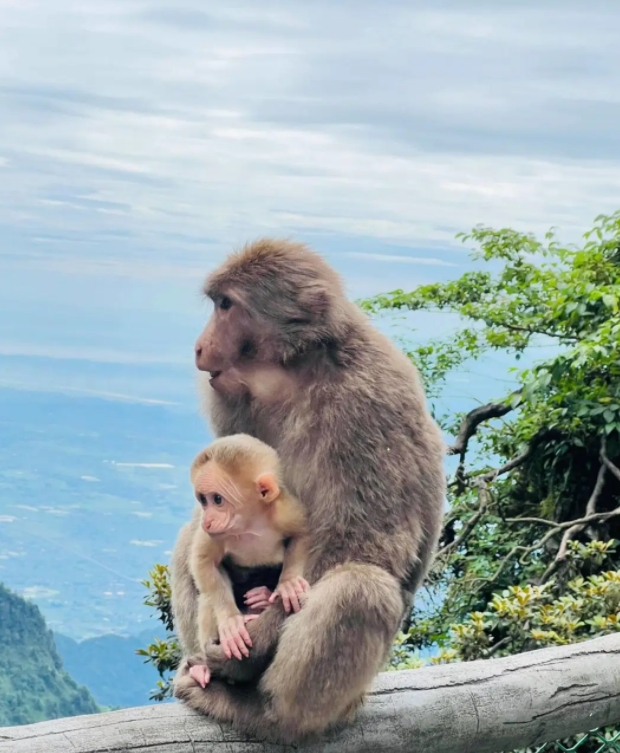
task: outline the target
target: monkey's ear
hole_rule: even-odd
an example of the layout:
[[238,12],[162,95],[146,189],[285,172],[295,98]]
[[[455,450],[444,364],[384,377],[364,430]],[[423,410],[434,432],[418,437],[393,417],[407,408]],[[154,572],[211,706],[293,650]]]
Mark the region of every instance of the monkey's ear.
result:
[[280,490],[275,475],[272,473],[262,473],[256,480],[255,484],[258,492],[262,499],[262,501],[268,504],[273,502],[278,497]]
[[324,317],[329,305],[329,296],[327,291],[323,285],[319,284],[305,286],[299,297],[299,302],[303,308],[310,312],[314,320],[320,320]]

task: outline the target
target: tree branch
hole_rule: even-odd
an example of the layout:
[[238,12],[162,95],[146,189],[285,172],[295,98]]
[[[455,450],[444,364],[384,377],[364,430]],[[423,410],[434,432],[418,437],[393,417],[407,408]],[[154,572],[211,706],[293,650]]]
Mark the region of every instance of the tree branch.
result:
[[337,753],[410,753],[413,749],[429,753],[492,753],[526,748],[614,724],[620,719],[620,698],[617,667],[620,660],[620,634],[614,634],[571,645],[541,649],[512,656],[385,673],[377,677],[367,701],[354,722],[300,746],[275,745],[248,738],[177,703],[141,707],[100,714],[57,719],[29,725],[0,728],[0,753],[93,753],[100,750],[109,753],[174,753],[277,752]]
[[534,335],[536,334],[558,339],[569,340],[577,343],[580,339],[576,336],[563,333],[553,332],[541,329],[527,327],[511,324],[504,322],[498,322],[497,326],[505,328],[512,331],[522,332],[528,334]]
[[[460,454],[462,457],[466,453],[468,442],[475,433],[479,425],[485,421],[495,418],[500,418],[515,409],[509,402],[500,402],[498,403],[489,403],[478,407],[469,412],[462,421],[455,443],[447,448],[447,454],[452,455]],[[510,397],[521,395],[520,390],[513,393]]]
[[503,466],[497,469],[495,469],[484,474],[481,477],[484,481],[488,483],[494,480],[499,476],[504,474],[523,464],[532,454],[534,450],[535,444],[532,442],[526,449],[524,452],[509,461]]

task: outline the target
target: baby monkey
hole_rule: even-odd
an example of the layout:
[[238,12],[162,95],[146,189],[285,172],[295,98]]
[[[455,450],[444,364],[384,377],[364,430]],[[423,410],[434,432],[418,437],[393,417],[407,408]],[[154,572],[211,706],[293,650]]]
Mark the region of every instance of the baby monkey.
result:
[[[201,506],[200,525],[196,525],[189,554],[189,569],[199,592],[197,613],[199,642],[202,647],[218,638],[227,658],[248,656],[251,639],[245,625],[280,598],[287,613],[300,610],[300,596],[310,587],[303,577],[306,548],[306,519],[302,504],[284,488],[281,478],[279,460],[275,450],[259,440],[245,434],[237,434],[218,439],[196,456],[191,468],[191,479],[197,500]],[[246,593],[244,599],[248,613],[242,614],[235,600],[232,581],[224,566],[227,562],[247,568],[269,565],[282,565],[277,586],[272,594],[267,587],[254,588]],[[210,679],[209,667],[198,665],[191,668],[190,675],[204,688]]]

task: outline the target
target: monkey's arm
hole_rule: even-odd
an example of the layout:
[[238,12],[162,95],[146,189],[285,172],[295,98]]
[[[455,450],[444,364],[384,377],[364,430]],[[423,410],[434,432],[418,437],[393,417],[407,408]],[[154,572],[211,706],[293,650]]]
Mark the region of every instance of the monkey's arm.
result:
[[191,551],[195,522],[191,521],[182,527],[173,551],[170,570],[171,580],[171,603],[175,629],[182,649],[185,654],[192,654],[201,650],[198,641],[196,618],[199,595],[190,570],[189,561],[189,552]]
[[232,585],[230,579],[219,565],[223,554],[222,547],[198,529],[196,533],[192,555],[191,571],[200,593],[198,604],[198,630],[200,645],[204,647],[212,642],[218,635],[223,649],[227,657],[240,659],[249,655],[248,647],[253,644],[245,626],[245,620],[235,602]]
[[306,534],[306,523],[304,509],[296,499],[291,497],[282,501],[276,510],[274,523],[289,541],[285,549],[283,565],[277,588],[269,599],[272,604],[277,598],[281,598],[286,612],[290,612],[292,608],[296,613],[301,608],[300,599],[303,593],[309,589],[309,584],[304,578],[304,568],[307,558],[309,540]]

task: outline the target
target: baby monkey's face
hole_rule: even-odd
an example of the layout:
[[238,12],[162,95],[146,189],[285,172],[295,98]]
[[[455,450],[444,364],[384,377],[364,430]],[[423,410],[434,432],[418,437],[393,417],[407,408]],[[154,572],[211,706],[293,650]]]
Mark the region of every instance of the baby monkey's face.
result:
[[237,535],[243,532],[244,524],[243,510],[254,501],[248,498],[248,490],[242,490],[228,474],[211,461],[198,470],[195,477],[194,484],[196,497],[203,509],[201,527],[210,535],[216,537],[224,535]]

